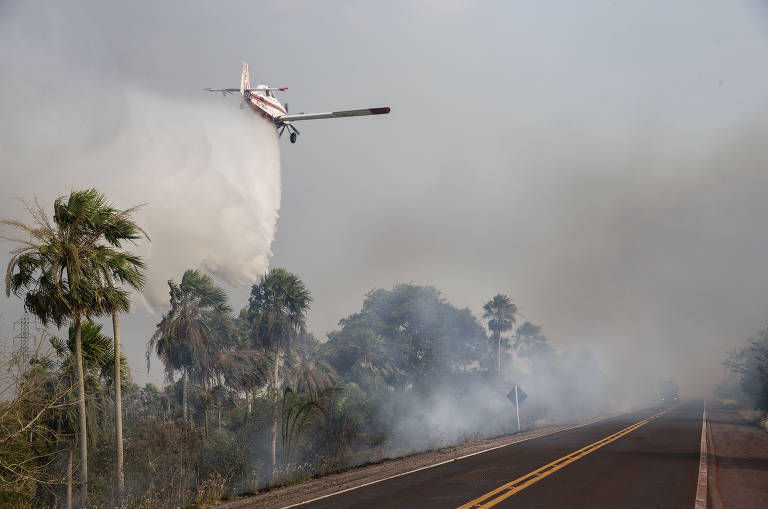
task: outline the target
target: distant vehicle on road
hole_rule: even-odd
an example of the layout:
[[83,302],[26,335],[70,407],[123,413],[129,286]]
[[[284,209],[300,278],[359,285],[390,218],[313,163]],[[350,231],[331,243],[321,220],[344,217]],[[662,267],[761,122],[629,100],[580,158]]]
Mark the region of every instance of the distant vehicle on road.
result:
[[660,396],[662,404],[669,406],[676,405],[679,403],[678,389],[677,385],[673,379],[668,379],[662,382]]

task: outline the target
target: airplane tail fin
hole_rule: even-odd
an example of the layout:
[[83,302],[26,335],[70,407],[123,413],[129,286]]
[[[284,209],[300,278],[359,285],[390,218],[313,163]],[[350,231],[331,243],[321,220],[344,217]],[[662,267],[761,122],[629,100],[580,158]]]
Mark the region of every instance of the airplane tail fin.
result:
[[242,64],[242,70],[240,90],[241,95],[245,95],[245,91],[251,88],[250,86],[248,68],[247,62],[244,61]]

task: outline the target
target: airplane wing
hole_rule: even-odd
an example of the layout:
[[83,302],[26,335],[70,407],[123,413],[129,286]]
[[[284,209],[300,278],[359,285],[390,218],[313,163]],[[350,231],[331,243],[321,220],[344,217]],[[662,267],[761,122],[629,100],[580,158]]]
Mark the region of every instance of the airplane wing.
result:
[[202,90],[213,92],[221,92],[225,94],[227,93],[240,92],[240,88],[236,88],[218,89],[206,88]]
[[[281,87],[277,88],[262,88],[252,89],[254,88],[244,89],[244,90],[252,92],[260,92],[273,91],[271,92],[280,91],[284,91],[289,89],[286,87]],[[208,88],[202,89],[210,92],[216,92],[229,93],[240,92],[240,89],[236,88],[216,89]]]
[[276,117],[276,120],[283,121],[292,121],[333,118],[337,118],[372,115],[386,114],[390,113],[390,107],[379,107],[377,108],[371,108],[322,113],[285,115]]

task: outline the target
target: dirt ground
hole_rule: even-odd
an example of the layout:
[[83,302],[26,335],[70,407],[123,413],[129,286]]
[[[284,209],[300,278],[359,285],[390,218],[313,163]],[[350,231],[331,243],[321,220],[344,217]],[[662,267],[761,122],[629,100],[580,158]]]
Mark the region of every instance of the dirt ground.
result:
[[585,423],[573,423],[561,426],[544,428],[496,438],[474,442],[398,458],[388,459],[375,464],[353,468],[343,472],[299,483],[272,489],[259,494],[231,500],[215,507],[222,509],[271,509],[289,506],[394,476],[398,476],[410,471],[429,467],[439,463],[452,461],[463,456],[494,448],[508,445],[609,418],[621,413],[600,416]]
[[738,409],[730,409],[716,403],[708,404],[709,440],[709,449],[708,489],[710,505],[713,509],[762,509],[768,507],[768,433],[745,421],[738,413]]

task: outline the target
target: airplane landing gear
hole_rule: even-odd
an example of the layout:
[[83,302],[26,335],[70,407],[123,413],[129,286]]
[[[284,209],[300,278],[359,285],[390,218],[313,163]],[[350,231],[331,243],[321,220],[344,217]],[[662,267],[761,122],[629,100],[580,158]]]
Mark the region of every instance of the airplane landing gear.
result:
[[284,131],[288,131],[290,135],[290,140],[291,144],[296,143],[298,135],[300,134],[298,130],[293,126],[289,124],[282,124],[277,137],[281,137]]

